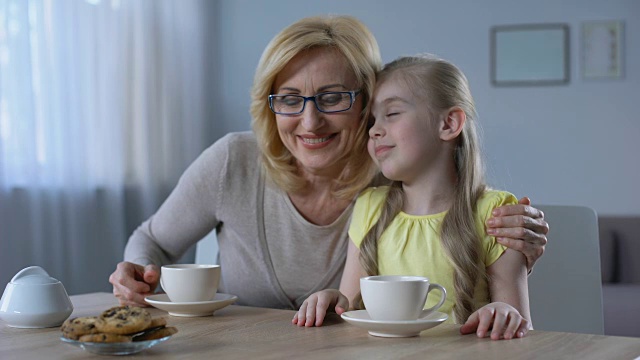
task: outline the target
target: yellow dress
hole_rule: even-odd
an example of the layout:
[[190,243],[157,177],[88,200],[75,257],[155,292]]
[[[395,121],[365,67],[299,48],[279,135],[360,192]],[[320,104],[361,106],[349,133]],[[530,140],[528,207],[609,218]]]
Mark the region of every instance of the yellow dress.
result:
[[[383,233],[378,243],[378,264],[380,275],[411,275],[428,277],[431,283],[438,283],[447,290],[447,299],[438,311],[449,314],[448,323],[454,323],[453,308],[456,296],[453,284],[454,268],[443,248],[439,237],[441,224],[446,212],[431,215],[415,216],[400,212]],[[495,237],[486,235],[485,223],[494,208],[504,205],[517,203],[515,196],[505,191],[487,190],[478,201],[475,216],[476,229],[482,240],[482,248],[481,259],[487,268],[500,257],[506,248],[495,241]],[[355,205],[349,232],[350,239],[359,248],[366,233],[377,221],[389,190],[387,186],[366,189],[358,198]],[[490,302],[490,296],[486,280],[481,279],[476,286],[474,297],[477,309]],[[437,289],[430,292],[425,308],[435,305],[440,296]]]

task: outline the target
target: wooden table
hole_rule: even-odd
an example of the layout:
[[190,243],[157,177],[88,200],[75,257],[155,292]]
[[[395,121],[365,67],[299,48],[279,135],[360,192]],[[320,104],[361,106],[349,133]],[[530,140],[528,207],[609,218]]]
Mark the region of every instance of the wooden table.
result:
[[[460,336],[458,330],[459,326],[443,324],[423,332],[420,337],[406,338],[379,338],[368,335],[367,331],[344,322],[335,314],[320,328],[299,328],[291,324],[294,311],[257,308],[231,305],[216,312],[214,316],[189,318],[168,316],[166,312],[150,307],[153,316],[166,315],[170,326],[176,326],[180,331],[167,341],[133,356],[163,359],[287,359],[294,358],[313,359],[317,358],[336,359],[390,359],[394,358],[465,359],[634,359],[640,358],[640,338],[634,338],[538,331],[531,331],[525,338],[507,341],[492,341],[488,339],[479,339],[474,335]],[[39,329],[15,329],[0,321],[0,359],[58,359],[105,358],[61,342],[59,328]],[[111,293],[93,293],[71,297],[75,309],[72,316],[93,316],[118,303]]]

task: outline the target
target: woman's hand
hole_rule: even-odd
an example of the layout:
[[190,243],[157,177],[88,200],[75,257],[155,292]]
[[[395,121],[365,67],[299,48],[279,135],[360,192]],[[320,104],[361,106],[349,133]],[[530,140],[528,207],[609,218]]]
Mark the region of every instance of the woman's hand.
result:
[[530,205],[530,200],[526,197],[519,200],[519,204],[515,205],[507,205],[494,209],[492,213],[493,217],[487,220],[487,233],[492,236],[496,237],[497,241],[501,244],[524,254],[527,260],[527,268],[530,273],[536,261],[543,255],[547,241],[546,235],[549,230],[549,225],[544,219],[544,213]]
[[145,297],[153,294],[158,284],[160,276],[160,271],[157,265],[148,265],[144,267],[139,265],[128,262],[120,262],[117,266],[116,270],[109,276],[109,281],[113,286],[113,295],[118,298],[121,305],[144,306],[148,306],[144,299]]
[[292,323],[297,325],[300,327],[304,326],[309,327],[314,326],[321,326],[329,308],[335,306],[335,312],[339,315],[343,313],[348,309],[349,305],[348,299],[340,291],[333,289],[327,289],[315,293],[309,296],[304,302],[292,320]]
[[475,332],[479,338],[483,338],[488,335],[491,328],[490,336],[492,340],[499,340],[502,338],[509,340],[515,337],[520,338],[524,337],[531,327],[529,321],[521,316],[517,309],[508,304],[500,302],[495,302],[484,306],[470,315],[466,322],[460,329],[461,334],[465,335]]

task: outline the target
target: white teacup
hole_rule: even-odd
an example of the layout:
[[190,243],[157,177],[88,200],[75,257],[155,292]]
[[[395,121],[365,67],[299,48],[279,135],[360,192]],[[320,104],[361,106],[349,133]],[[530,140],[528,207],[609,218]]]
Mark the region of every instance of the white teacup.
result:
[[[381,321],[407,321],[416,320],[426,316],[440,307],[444,302],[446,298],[446,289],[439,284],[431,283],[427,277],[410,276],[386,275],[384,276],[374,276],[364,277],[360,279],[361,292],[365,307],[371,319]],[[441,294],[440,299],[436,305],[428,309],[424,309],[426,302],[428,293],[434,289],[439,289]]]
[[213,300],[217,292],[221,271],[220,265],[182,264],[162,266],[160,284],[172,302],[196,302],[209,301]]

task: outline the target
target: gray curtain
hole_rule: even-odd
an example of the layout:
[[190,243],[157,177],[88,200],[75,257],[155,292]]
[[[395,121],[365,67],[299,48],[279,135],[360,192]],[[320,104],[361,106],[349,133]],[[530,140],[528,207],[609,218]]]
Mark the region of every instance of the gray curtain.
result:
[[214,110],[213,77],[215,38],[211,37],[216,3],[205,0],[158,0],[100,1],[62,0],[53,2],[39,1],[5,0],[0,3],[0,53],[0,284],[2,288],[22,267],[40,265],[52,276],[62,281],[70,294],[94,291],[111,291],[108,277],[122,257],[126,240],[136,226],[155,211],[177,182],[181,173],[212,141]]

